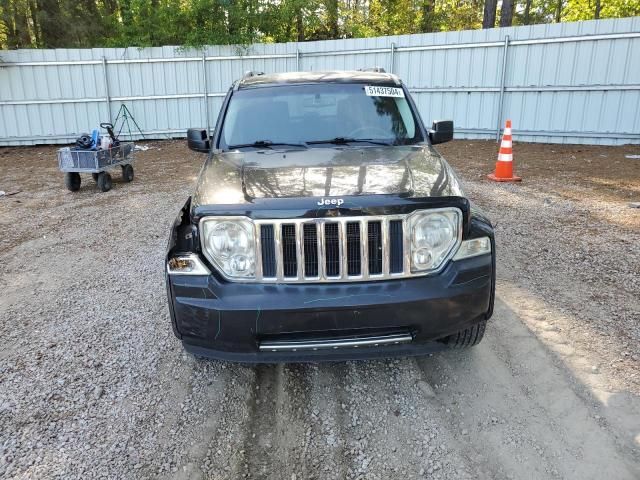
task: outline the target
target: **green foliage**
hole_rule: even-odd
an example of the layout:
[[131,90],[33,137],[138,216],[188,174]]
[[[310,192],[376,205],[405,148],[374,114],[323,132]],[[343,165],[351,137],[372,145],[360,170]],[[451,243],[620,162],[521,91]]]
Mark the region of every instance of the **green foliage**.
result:
[[[635,16],[640,15],[640,1],[636,0],[627,0],[613,1],[601,0],[601,5],[600,18],[615,18]],[[576,21],[593,19],[595,15],[596,5],[596,0],[567,0],[562,17],[562,21]]]
[[[198,47],[209,44],[230,44],[247,45],[254,42],[280,42],[363,37],[482,28],[484,0],[0,0],[0,48],[63,48],[108,46],[112,47],[178,45],[186,47]],[[640,0],[514,0],[513,24],[517,25],[603,18],[613,18],[640,15]]]
[[436,2],[435,15],[435,21],[436,31],[451,31],[475,29],[481,28],[482,22],[482,13],[483,3],[474,1],[464,0],[441,0]]

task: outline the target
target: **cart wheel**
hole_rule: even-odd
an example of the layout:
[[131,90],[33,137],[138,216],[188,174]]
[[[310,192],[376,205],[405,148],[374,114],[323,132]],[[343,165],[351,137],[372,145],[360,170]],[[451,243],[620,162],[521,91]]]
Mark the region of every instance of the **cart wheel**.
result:
[[65,185],[68,190],[73,191],[79,191],[81,184],[81,178],[79,173],[75,172],[66,172],[65,175]]
[[99,188],[102,192],[106,192],[110,190],[112,186],[112,180],[110,174],[106,172],[101,172],[98,176],[97,184]]
[[91,174],[94,181],[96,182],[98,181],[99,173],[93,173]]
[[134,177],[134,170],[132,166],[133,165],[128,164],[123,166],[122,167],[122,172],[123,180],[128,183],[132,181]]

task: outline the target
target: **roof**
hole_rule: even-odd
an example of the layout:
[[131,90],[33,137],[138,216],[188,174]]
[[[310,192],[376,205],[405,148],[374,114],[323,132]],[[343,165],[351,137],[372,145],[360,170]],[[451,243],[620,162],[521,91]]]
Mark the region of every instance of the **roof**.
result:
[[400,85],[401,83],[398,77],[392,74],[367,71],[323,71],[319,72],[294,72],[267,74],[256,74],[244,77],[237,83],[238,89],[266,86],[289,84],[335,83],[356,83],[379,84],[393,84]]

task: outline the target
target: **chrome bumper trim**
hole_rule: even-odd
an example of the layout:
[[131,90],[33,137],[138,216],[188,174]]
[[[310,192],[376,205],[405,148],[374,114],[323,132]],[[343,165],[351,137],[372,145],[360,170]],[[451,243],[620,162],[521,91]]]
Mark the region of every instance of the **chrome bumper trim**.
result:
[[314,350],[329,349],[352,348],[371,346],[394,345],[412,342],[413,338],[410,334],[393,334],[391,335],[365,337],[346,339],[331,339],[312,341],[271,341],[261,342],[259,346],[259,351],[282,352],[290,352]]

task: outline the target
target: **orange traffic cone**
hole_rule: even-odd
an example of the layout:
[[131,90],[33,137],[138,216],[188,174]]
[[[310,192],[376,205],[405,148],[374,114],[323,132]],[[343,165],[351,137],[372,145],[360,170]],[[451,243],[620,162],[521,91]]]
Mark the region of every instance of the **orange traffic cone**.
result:
[[513,164],[512,143],[511,120],[507,120],[503,135],[494,173],[489,174],[488,178],[494,181],[503,182],[513,182],[522,181],[521,177],[513,176]]

